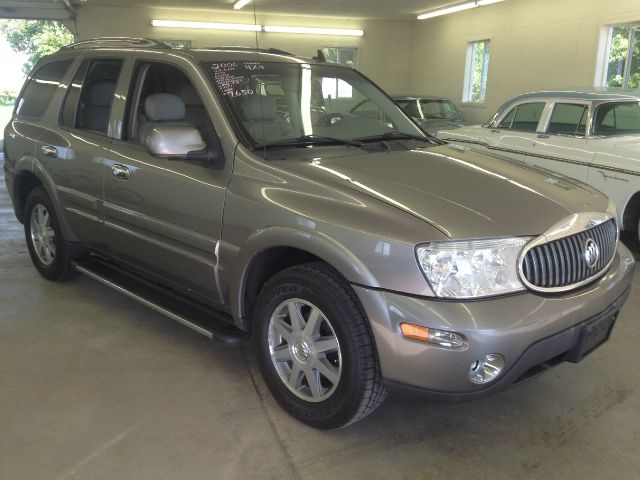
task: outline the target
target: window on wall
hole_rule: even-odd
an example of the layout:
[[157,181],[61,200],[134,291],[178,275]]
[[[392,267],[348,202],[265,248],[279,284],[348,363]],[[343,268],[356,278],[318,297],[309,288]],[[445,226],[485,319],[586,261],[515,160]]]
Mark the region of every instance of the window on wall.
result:
[[604,71],[604,75],[600,84],[609,87],[640,88],[640,25],[623,24],[608,27],[605,32],[606,36],[606,51]]
[[[336,63],[351,68],[356,68],[357,56],[357,48],[331,47],[323,47],[322,51],[325,58],[328,62]],[[325,99],[352,98],[353,94],[351,86],[344,81],[332,78],[324,78],[322,85],[323,95]]]
[[489,52],[490,40],[483,40],[469,43],[467,50],[464,87],[463,92],[463,101],[477,103],[484,102],[486,93],[489,58]]
[[357,48],[333,47],[323,47],[322,50],[323,54],[328,62],[337,63],[341,65],[346,66],[352,68],[356,68],[357,64]]
[[[328,47],[323,47],[322,53],[327,61],[333,63],[337,63],[346,67],[352,68],[356,68],[356,62],[358,58],[358,48]],[[322,78],[322,94],[325,99],[348,98],[353,98],[353,90],[349,84],[336,78]]]

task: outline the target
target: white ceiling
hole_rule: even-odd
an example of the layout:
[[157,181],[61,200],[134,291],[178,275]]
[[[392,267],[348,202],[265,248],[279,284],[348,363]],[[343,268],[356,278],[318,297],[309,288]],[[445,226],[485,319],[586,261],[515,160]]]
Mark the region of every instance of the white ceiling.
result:
[[[254,3],[242,8],[243,12],[250,11],[255,7],[259,13],[269,13],[295,15],[353,18],[363,18],[384,20],[415,19],[416,14],[441,6],[459,2],[459,0],[398,0],[394,2],[387,0],[254,0]],[[179,7],[183,9],[196,8],[232,11],[233,0],[88,0],[84,1],[76,0],[70,2],[78,5],[121,6]]]

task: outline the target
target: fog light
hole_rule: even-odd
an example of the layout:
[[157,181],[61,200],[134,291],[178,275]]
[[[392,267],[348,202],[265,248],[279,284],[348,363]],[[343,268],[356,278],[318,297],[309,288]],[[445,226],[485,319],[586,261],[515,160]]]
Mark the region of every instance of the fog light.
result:
[[499,354],[489,354],[482,357],[471,364],[469,370],[469,378],[473,383],[480,384],[486,384],[496,379],[502,372],[505,364],[504,357]]
[[403,335],[407,338],[423,342],[429,343],[448,348],[458,348],[464,346],[464,339],[460,334],[448,331],[444,331],[417,325],[406,323],[400,323],[400,329]]

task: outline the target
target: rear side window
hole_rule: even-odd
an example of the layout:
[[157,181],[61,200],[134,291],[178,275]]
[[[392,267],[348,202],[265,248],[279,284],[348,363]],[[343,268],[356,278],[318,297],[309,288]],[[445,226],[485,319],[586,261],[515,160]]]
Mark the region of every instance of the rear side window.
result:
[[71,64],[73,60],[63,60],[48,63],[40,68],[30,77],[26,86],[20,98],[17,103],[16,111],[16,115],[36,118],[42,116],[48,107],[56,90]]
[[596,108],[594,118],[594,134],[607,136],[612,135],[627,135],[640,133],[640,102],[624,102],[622,103],[614,103],[602,104]]
[[554,107],[547,131],[549,133],[576,136],[584,136],[586,133],[586,128],[588,112],[588,106],[577,104],[557,103]]
[[85,60],[76,73],[69,89],[62,108],[61,123],[65,127],[105,134],[107,133],[112,104],[117,83],[124,61],[120,59]]

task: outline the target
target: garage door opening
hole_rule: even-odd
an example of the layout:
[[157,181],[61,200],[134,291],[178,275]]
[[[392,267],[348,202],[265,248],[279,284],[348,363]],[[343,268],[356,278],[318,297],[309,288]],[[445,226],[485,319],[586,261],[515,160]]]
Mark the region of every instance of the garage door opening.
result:
[[62,47],[75,41],[75,36],[60,22],[48,20],[1,19],[0,24],[0,64],[3,68],[0,77],[0,147],[3,143],[4,128],[10,119],[16,99],[27,75],[41,57],[57,51]]

